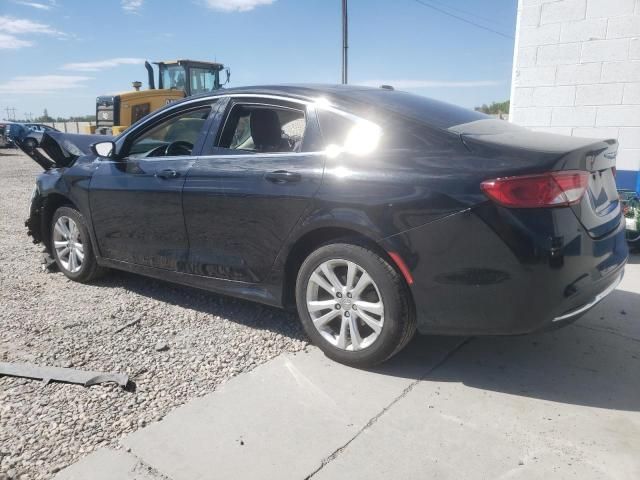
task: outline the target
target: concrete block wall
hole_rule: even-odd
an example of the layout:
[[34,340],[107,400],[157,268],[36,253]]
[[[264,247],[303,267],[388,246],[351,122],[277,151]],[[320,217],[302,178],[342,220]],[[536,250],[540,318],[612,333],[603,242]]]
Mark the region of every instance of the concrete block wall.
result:
[[511,96],[510,121],[537,130],[567,135],[597,138],[616,138],[620,143],[617,163],[619,187],[640,189],[640,61],[640,0],[519,0]]

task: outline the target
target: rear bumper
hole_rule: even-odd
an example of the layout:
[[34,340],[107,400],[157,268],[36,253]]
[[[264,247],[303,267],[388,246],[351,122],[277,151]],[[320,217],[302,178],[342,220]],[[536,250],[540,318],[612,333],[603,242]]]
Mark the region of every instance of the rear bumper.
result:
[[410,287],[415,305],[419,332],[425,334],[499,335],[527,333],[560,326],[577,319],[614,290],[622,277],[628,254],[623,224],[601,238],[593,239],[584,230],[570,209],[564,208],[541,211],[510,211],[487,203],[474,209],[465,211],[387,239],[390,244],[385,247],[400,252],[415,281]]
[[624,270],[622,270],[612,282],[603,290],[595,295],[591,300],[586,303],[563,314],[556,317],[551,320],[555,323],[562,323],[574,321],[580,317],[596,305],[614,291],[620,283],[624,275]]

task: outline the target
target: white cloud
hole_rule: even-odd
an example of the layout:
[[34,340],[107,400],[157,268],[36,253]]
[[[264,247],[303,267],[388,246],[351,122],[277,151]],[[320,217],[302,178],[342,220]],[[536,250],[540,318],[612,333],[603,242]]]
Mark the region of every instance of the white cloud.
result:
[[91,77],[81,76],[45,75],[39,76],[19,76],[0,84],[0,94],[8,94],[12,95],[27,94],[48,94],[56,91],[73,89],[85,87],[84,83],[92,78]]
[[204,4],[209,8],[227,12],[244,12],[252,10],[257,6],[266,5],[271,5],[276,0],[204,0]]
[[34,35],[47,35],[56,36],[60,38],[69,38],[66,34],[53,28],[49,25],[27,19],[13,17],[4,15],[0,15],[0,49],[17,49],[31,46],[34,44],[31,38],[27,39],[22,38],[19,36]]
[[65,36],[64,32],[57,31],[48,25],[26,19],[17,18],[9,16],[1,15],[0,18],[0,32],[15,35],[40,34],[48,35]]
[[53,7],[57,6],[56,1],[54,0],[50,0],[46,3],[24,0],[13,0],[14,3],[22,5],[27,6],[41,10],[49,10]]
[[18,49],[24,47],[32,46],[32,42],[18,38],[13,35],[8,34],[0,33],[0,49]]
[[128,13],[137,13],[142,7],[143,6],[144,0],[121,0],[121,5],[123,10]]
[[397,89],[441,88],[471,88],[489,86],[496,86],[501,84],[501,82],[491,80],[469,81],[449,81],[427,80],[391,79],[386,79],[384,80],[368,80],[356,83],[359,85],[377,87],[384,85],[390,85]]
[[65,70],[88,72],[93,72],[115,67],[122,65],[142,64],[146,60],[139,58],[130,58],[122,57],[96,61],[85,62],[69,63],[62,66],[61,68]]

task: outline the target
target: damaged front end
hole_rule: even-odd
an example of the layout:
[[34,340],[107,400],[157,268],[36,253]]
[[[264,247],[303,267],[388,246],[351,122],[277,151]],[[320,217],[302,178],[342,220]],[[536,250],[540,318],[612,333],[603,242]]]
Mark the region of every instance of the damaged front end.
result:
[[27,155],[45,170],[38,176],[30,201],[29,214],[25,224],[28,234],[36,244],[41,243],[45,246],[43,261],[45,268],[50,267],[53,261],[50,255],[50,246],[48,242],[51,216],[58,207],[67,203],[73,203],[69,193],[69,188],[63,175],[65,171],[77,163],[80,158],[92,156],[91,145],[97,142],[106,140],[104,135],[93,135],[71,134],[59,132],[46,132],[37,148],[30,148],[22,142],[16,141],[17,146]]

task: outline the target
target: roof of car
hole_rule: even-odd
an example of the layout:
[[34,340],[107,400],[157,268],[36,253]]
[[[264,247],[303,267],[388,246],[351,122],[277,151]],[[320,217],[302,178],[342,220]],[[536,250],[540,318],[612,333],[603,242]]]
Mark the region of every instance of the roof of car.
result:
[[372,93],[388,92],[392,90],[365,86],[334,84],[283,84],[279,85],[261,85],[241,87],[227,88],[212,93],[237,94],[243,93],[256,94],[277,94],[308,99],[314,99],[319,96],[338,97],[348,97],[356,92],[363,93],[367,92]]
[[316,100],[320,98],[324,98],[336,107],[362,114],[366,117],[381,111],[391,112],[429,124],[436,128],[445,129],[455,125],[488,118],[485,114],[415,94],[388,88],[352,85],[332,84],[286,84],[284,85],[264,85],[230,88],[207,93],[201,96],[229,95],[238,94],[273,95],[280,95],[303,100]]

